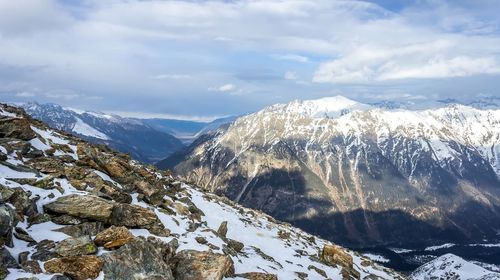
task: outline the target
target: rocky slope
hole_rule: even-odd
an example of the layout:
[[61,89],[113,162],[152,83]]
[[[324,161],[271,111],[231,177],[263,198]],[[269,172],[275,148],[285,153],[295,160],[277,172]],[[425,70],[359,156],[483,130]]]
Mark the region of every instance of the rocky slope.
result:
[[330,240],[353,246],[388,244],[408,246],[435,243],[473,241],[496,236],[500,229],[500,110],[482,110],[460,105],[451,105],[437,109],[416,111],[383,109],[359,103],[343,97],[332,98],[275,105],[253,114],[239,118],[227,128],[201,137],[189,147],[159,163],[161,168],[173,168],[176,174],[208,190],[224,195],[245,206],[261,210],[275,217]]
[[128,153],[135,159],[148,163],[153,163],[169,155],[183,146],[180,140],[166,132],[160,131],[141,120],[127,118],[123,118],[119,116],[95,112],[76,112],[72,110],[64,108],[56,104],[49,104],[27,103],[21,106],[34,118],[43,121],[51,127],[68,132],[93,143],[104,144],[122,152]]
[[226,199],[207,193],[175,180],[172,176],[148,166],[141,165],[124,154],[114,152],[104,147],[90,144],[63,132],[50,129],[46,125],[27,116],[22,110],[0,104],[0,236],[2,256],[0,279],[192,279],[404,279],[401,275],[358,254],[308,234],[287,224],[277,222],[268,215],[242,207]]
[[449,279],[460,280],[495,280],[500,279],[500,273],[488,270],[480,266],[467,261],[453,254],[446,254],[420,267],[409,276],[413,280]]

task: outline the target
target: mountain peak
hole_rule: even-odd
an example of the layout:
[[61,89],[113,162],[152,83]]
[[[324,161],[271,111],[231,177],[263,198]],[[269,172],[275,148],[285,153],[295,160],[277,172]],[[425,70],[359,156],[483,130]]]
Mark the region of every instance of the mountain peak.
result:
[[290,113],[299,114],[314,118],[335,118],[353,111],[364,111],[372,108],[370,105],[364,104],[340,95],[335,96],[319,98],[320,99],[304,100],[296,100],[289,103],[276,106],[272,106],[268,108],[272,111],[276,110],[282,113]]

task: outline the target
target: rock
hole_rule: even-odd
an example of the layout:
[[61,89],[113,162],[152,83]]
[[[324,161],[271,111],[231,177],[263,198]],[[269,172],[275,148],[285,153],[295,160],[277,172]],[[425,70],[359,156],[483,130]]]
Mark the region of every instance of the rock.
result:
[[72,279],[66,276],[62,275],[55,275],[49,280],[72,280]]
[[103,164],[103,167],[107,174],[109,174],[111,177],[122,178],[126,177],[129,170],[129,167],[127,163],[117,158],[113,158],[107,162]]
[[226,242],[228,246],[232,248],[234,250],[239,253],[244,248],[244,244],[238,241],[232,239],[228,239],[228,241]]
[[28,222],[29,226],[31,226],[35,224],[45,223],[46,222],[51,221],[51,216],[47,214],[43,213],[44,214],[37,214],[31,217],[29,217]]
[[98,233],[95,238],[94,242],[99,246],[103,246],[107,249],[112,249],[120,247],[125,244],[132,240],[134,237],[126,227],[111,226],[103,231]]
[[205,237],[198,236],[194,239],[200,244],[207,244],[208,242]]
[[73,279],[78,280],[94,279],[98,277],[104,263],[99,257],[86,255],[84,256],[77,256],[57,258],[45,262],[44,266],[45,270],[49,273],[61,273],[68,276]]
[[24,118],[11,118],[9,119],[0,119],[0,138],[14,138],[27,141],[36,138],[36,134],[31,128],[31,126],[28,120]]
[[37,243],[35,247],[36,252],[34,252],[30,257],[34,260],[42,261],[46,261],[53,258],[59,257],[59,256],[54,250],[54,249],[56,245],[54,241],[48,240],[45,239]]
[[61,232],[66,234],[72,237],[90,236],[94,236],[104,229],[104,224],[101,222],[86,222],[76,225],[70,225],[54,230],[55,231]]
[[15,229],[14,236],[18,239],[25,241],[29,243],[33,243],[32,242],[36,243],[36,242],[24,229],[17,227]]
[[235,276],[247,279],[254,280],[278,280],[278,279],[277,275],[273,274],[264,273],[260,272],[251,272],[247,273],[239,274],[235,275]]
[[171,269],[165,260],[165,256],[168,245],[157,239],[136,238],[113,252],[102,255],[104,263],[103,271],[105,275],[103,279],[129,279],[174,280]]
[[61,256],[65,257],[74,256],[94,254],[97,252],[97,248],[90,238],[89,236],[83,236],[81,237],[73,238],[73,237],[63,240],[58,243],[55,248],[55,252]]
[[35,274],[38,274],[43,273],[43,272],[38,261],[34,260],[28,260],[21,264],[22,269],[27,272]]
[[342,269],[341,273],[345,279],[349,279],[353,278],[355,279],[359,279],[360,275],[358,271],[353,268],[353,260],[352,256],[345,251],[342,247],[335,245],[326,244],[323,248],[320,256],[320,260],[326,264],[333,266],[340,266]]
[[309,265],[308,268],[308,270],[313,270],[317,272],[319,274],[325,278],[327,278],[327,275],[325,271],[313,265]]
[[227,227],[228,222],[227,221],[223,221],[220,225],[217,231],[218,235],[225,238],[227,233],[228,228]]
[[11,247],[13,246],[12,238],[12,234],[14,226],[16,225],[15,215],[13,210],[10,206],[3,204],[4,205],[0,205],[0,245],[4,245]]
[[234,273],[234,265],[232,259],[226,255],[209,252],[204,252],[192,250],[183,250],[174,257],[175,269],[174,274],[176,280],[197,280],[210,279],[219,280],[225,277],[231,277]]
[[64,225],[78,225],[83,223],[87,220],[85,219],[83,219],[69,215],[63,214],[65,215],[55,216],[51,217],[51,221],[57,224]]
[[1,259],[1,265],[2,265],[6,268],[18,268],[19,266],[16,260],[5,247],[4,247],[0,249],[1,251],[1,255],[0,253]]
[[44,210],[53,213],[66,214],[80,218],[84,218],[97,221],[107,222],[111,216],[115,203],[98,197],[87,195],[78,195],[74,194],[58,198],[56,201],[44,205]]
[[164,226],[153,211],[149,209],[136,205],[122,204],[118,204],[113,208],[110,223],[114,225],[121,226],[125,226],[131,228],[143,228],[147,229],[152,233],[159,236],[168,236],[169,232]]

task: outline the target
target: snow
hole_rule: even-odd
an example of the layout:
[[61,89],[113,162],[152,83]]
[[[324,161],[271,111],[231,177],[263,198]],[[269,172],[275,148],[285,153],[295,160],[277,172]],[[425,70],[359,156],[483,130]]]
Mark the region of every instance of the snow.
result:
[[0,164],[0,180],[4,180],[7,178],[40,178],[40,176],[37,176],[37,174],[29,172],[22,172],[14,170],[2,164]]
[[465,260],[453,254],[445,254],[420,267],[409,276],[413,280],[447,279],[463,280],[486,279],[500,279],[500,274],[486,269]]
[[17,115],[16,114],[5,111],[4,110],[0,108],[0,115],[6,117],[17,117]]
[[441,249],[450,248],[456,245],[452,243],[445,243],[445,244],[434,246],[427,247],[423,250],[428,251],[435,251]]
[[383,256],[369,253],[365,253],[362,255],[374,261],[382,263],[387,263],[391,261]]
[[109,140],[109,137],[105,134],[92,127],[84,122],[79,118],[76,118],[76,122],[72,130],[75,133],[82,135],[96,138],[104,140]]

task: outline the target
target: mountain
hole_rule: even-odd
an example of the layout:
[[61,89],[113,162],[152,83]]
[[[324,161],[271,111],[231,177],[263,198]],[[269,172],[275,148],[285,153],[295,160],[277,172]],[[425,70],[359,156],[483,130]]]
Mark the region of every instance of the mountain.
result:
[[227,117],[216,119],[210,122],[202,122],[182,120],[168,119],[144,119],[141,121],[145,123],[158,130],[170,134],[181,140],[184,144],[188,144],[192,143],[195,139],[201,135],[209,132],[225,124],[230,123],[237,118],[233,116],[229,116],[231,117]]
[[306,233],[288,224],[279,222],[259,211],[252,210],[179,181],[167,173],[142,165],[125,154],[115,152],[101,145],[91,144],[69,134],[50,128],[45,124],[30,117],[18,108],[0,104],[0,249],[2,253],[0,279],[103,279],[107,280],[138,279],[190,280],[221,279],[406,279],[402,275],[377,263],[362,255]]
[[453,254],[446,254],[435,259],[430,262],[423,265],[413,272],[409,277],[413,280],[449,279],[460,280],[491,280],[500,279],[500,273],[488,270],[480,266],[467,261]]
[[157,164],[162,168],[170,168],[180,177],[207,190],[223,195],[245,206],[260,210],[326,239],[350,246],[371,246],[378,245],[415,246],[476,241],[497,237],[500,227],[500,110],[484,110],[456,104],[449,104],[440,108],[420,110],[386,109],[338,97],[273,105],[253,114],[241,117],[228,126],[202,136],[191,145]]
[[55,104],[48,104],[26,103],[22,107],[33,117],[46,123],[51,127],[71,133],[91,142],[96,143],[104,144],[114,149],[131,154],[132,158],[148,163],[153,163],[169,155],[183,146],[180,140],[169,134],[158,130],[140,120],[127,118],[123,118],[119,116],[95,112],[77,112],[67,109]]

